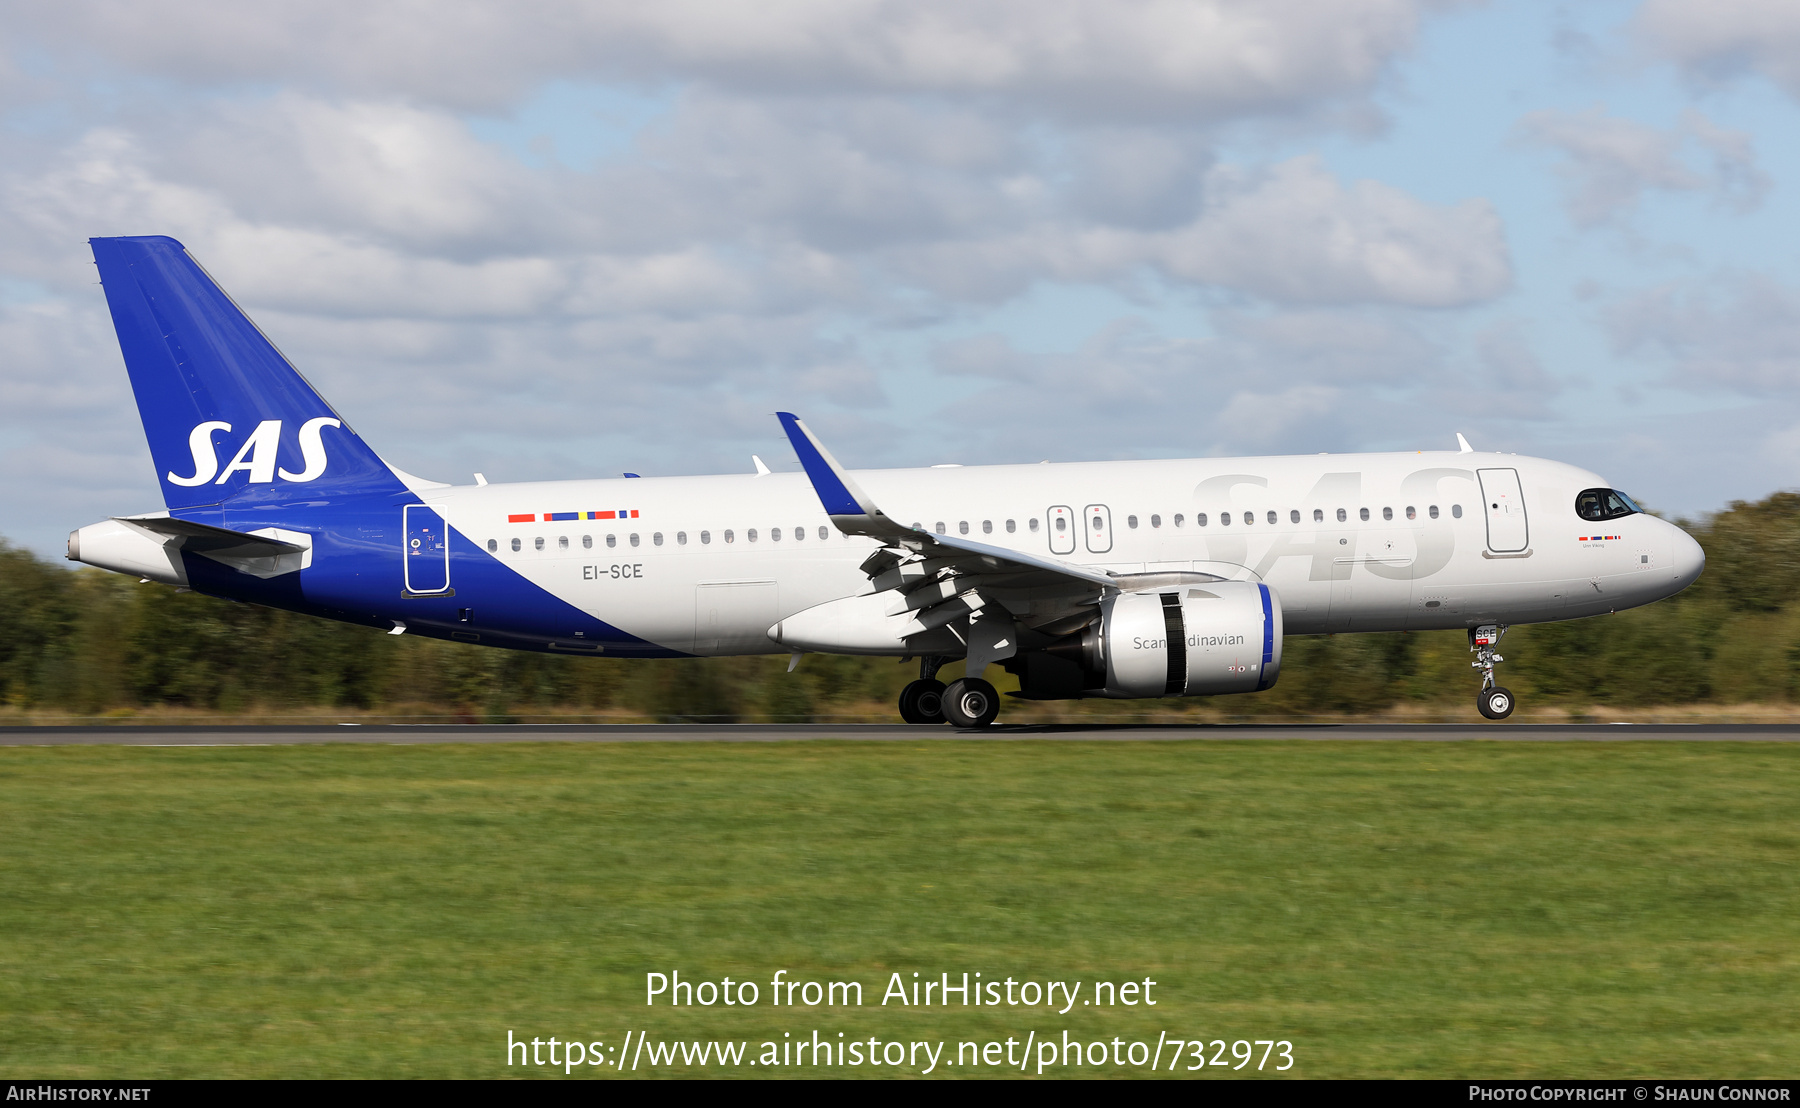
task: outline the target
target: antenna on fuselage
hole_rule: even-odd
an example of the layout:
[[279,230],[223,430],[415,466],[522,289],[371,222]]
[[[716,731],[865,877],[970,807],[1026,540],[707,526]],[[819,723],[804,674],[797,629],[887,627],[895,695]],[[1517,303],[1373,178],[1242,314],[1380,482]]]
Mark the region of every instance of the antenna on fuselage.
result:
[[772,472],[759,456],[752,454],[752,460],[756,469],[756,476],[762,476],[767,475]]
[[1456,435],[1460,453],[1469,453],[1474,452],[1472,447],[1462,433],[1458,432]]

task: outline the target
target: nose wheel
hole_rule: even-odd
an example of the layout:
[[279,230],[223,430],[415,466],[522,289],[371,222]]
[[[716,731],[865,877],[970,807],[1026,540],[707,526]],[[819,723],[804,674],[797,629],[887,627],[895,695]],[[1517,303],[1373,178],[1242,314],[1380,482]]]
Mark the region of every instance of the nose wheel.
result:
[[1498,720],[1506,718],[1512,713],[1515,701],[1511,692],[1504,687],[1494,686],[1482,690],[1478,699],[1478,708],[1484,717],[1491,720]]
[[1478,709],[1483,717],[1492,720],[1504,719],[1511,715],[1516,705],[1516,699],[1509,690],[1496,684],[1495,665],[1505,660],[1494,650],[1507,628],[1502,625],[1482,625],[1469,630],[1470,649],[1476,654],[1476,660],[1470,664],[1482,672],[1482,686],[1478,694]]

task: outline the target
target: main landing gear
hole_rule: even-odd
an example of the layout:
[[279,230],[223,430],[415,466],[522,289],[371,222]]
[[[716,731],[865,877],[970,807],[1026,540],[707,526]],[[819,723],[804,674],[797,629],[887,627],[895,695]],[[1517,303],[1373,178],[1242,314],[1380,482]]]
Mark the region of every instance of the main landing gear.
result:
[[920,678],[906,686],[899,699],[899,708],[902,719],[909,724],[941,724],[948,722],[959,728],[979,728],[988,726],[997,718],[1000,702],[997,690],[983,679],[964,677],[946,686],[935,678],[946,659],[939,657],[922,657],[920,661]]
[[1478,708],[1483,717],[1492,720],[1506,719],[1516,707],[1516,700],[1509,690],[1495,684],[1495,665],[1504,660],[1494,649],[1507,628],[1502,625],[1489,624],[1471,628],[1469,632],[1470,650],[1476,653],[1476,661],[1471,663],[1472,667],[1481,670],[1483,677],[1481,690],[1478,694]]
[[920,678],[904,687],[899,699],[899,710],[903,721],[909,724],[941,724],[945,722],[944,703],[945,685],[934,678],[946,660],[942,658],[926,656],[920,658]]

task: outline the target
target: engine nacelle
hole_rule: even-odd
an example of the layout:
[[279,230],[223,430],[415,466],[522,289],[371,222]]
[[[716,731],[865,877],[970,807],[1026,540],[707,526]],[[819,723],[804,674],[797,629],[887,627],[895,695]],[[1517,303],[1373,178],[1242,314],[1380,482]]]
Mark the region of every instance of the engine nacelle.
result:
[[1259,691],[1273,686],[1279,674],[1283,635],[1280,600],[1265,583],[1222,581],[1169,589],[1119,594],[1103,602],[1101,619],[1089,632],[1085,644],[1089,669],[1106,680],[1103,688],[1088,694],[1127,699]]

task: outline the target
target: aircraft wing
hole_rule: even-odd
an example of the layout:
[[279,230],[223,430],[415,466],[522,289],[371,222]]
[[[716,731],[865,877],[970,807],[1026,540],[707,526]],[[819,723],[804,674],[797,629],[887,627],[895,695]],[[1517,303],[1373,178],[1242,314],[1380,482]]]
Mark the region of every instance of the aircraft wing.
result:
[[[874,579],[906,558],[902,550],[965,574],[1024,576],[1044,583],[1059,578],[1084,586],[1117,587],[1117,578],[1113,574],[1053,558],[985,544],[957,536],[941,535],[902,525],[882,512],[799,418],[786,412],[777,414],[831,521],[843,532],[874,537],[897,550],[872,557],[862,568]],[[891,559],[877,557],[891,552]]]
[[861,564],[876,593],[892,592],[888,616],[910,615],[908,640],[948,625],[968,646],[972,666],[1009,657],[1022,646],[1030,650],[1090,623],[1098,604],[1111,592],[1173,585],[1177,576],[1185,581],[1218,580],[1207,574],[1118,574],[1058,559],[905,526],[884,513],[799,418],[786,412],[777,414],[830,519],[841,532],[873,537],[885,544]]

